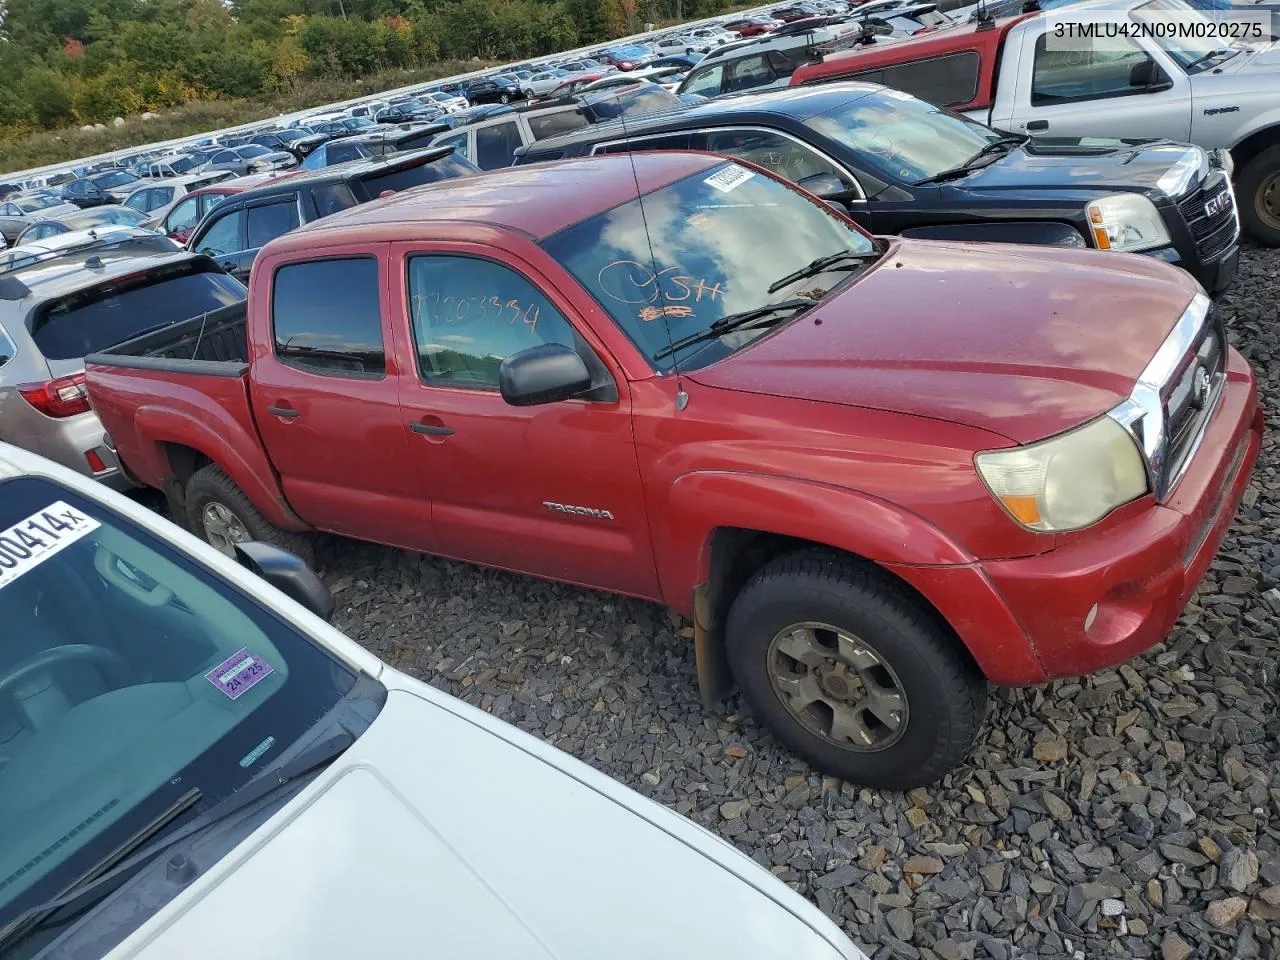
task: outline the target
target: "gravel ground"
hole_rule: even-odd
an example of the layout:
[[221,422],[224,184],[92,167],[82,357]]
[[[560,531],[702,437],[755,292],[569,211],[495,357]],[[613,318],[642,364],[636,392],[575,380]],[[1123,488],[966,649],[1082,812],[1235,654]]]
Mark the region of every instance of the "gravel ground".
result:
[[[1213,568],[1167,644],[1116,670],[1039,689],[997,692],[982,740],[970,762],[937,786],[904,794],[861,791],[822,776],[783,752],[734,699],[713,715],[699,707],[689,634],[656,606],[335,538],[322,542],[318,558],[339,601],[338,625],[391,663],[546,740],[721,834],[821,907],[875,958],[1148,957],[1280,957],[1280,723],[1276,679],[1280,631],[1280,448],[1271,432],[1243,508]],[[1246,251],[1239,281],[1224,301],[1235,341],[1258,371],[1271,423],[1280,418],[1280,252]]]

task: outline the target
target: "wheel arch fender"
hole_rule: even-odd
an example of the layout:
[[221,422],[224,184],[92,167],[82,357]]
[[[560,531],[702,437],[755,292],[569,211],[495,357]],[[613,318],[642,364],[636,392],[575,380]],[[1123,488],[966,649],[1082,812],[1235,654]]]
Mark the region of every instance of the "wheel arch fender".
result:
[[726,528],[741,529],[796,539],[857,555],[878,564],[966,564],[975,559],[924,519],[879,498],[857,491],[812,481],[733,471],[698,471],[681,475],[673,484],[667,501],[665,521],[658,527],[654,545],[658,561],[662,591],[667,603],[681,613],[690,614],[689,587],[709,579],[716,531]]
[[[285,530],[308,531],[311,527],[294,513],[289,505],[261,446],[258,442],[235,444],[230,440],[237,434],[248,442],[243,432],[232,427],[233,433],[219,432],[226,424],[204,422],[171,409],[159,406],[143,406],[138,409],[135,421],[138,435],[147,441],[149,459],[161,469],[162,488],[178,478],[168,452],[169,445],[192,449],[222,469],[269,521]],[[248,448],[247,455],[240,447]]]
[[[1025,633],[969,553],[920,516],[865,492],[804,480],[736,472],[708,471],[683,474],[672,486],[664,522],[656,526],[654,545],[663,595],[669,606],[693,620],[699,685],[704,702],[709,705],[725,696],[733,687],[725,655],[723,624],[727,608],[752,572],[777,553],[820,546],[868,562],[911,592],[947,625],[992,680],[1008,683],[1039,682],[1045,675]],[[764,552],[733,572],[737,551],[747,546]]]
[[1235,165],[1236,175],[1256,155],[1269,147],[1280,145],[1280,107],[1277,107],[1250,118],[1250,122],[1240,128],[1232,139],[1230,149]]

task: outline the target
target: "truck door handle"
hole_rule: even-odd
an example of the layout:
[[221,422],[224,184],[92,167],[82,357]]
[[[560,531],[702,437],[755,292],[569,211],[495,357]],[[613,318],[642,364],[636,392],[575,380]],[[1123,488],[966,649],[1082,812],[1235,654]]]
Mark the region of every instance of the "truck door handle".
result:
[[290,419],[298,417],[301,412],[291,407],[276,405],[270,405],[265,408],[269,414],[280,417]]
[[223,269],[229,272],[235,271],[238,267],[237,261],[233,260],[227,260],[219,262],[219,266]]
[[432,417],[423,419],[428,422],[421,421],[410,424],[410,429],[414,432],[419,434],[431,436],[448,436],[454,433],[453,428],[449,427],[439,420],[439,418]]
[[1026,130],[1029,132],[1041,132],[1049,129],[1049,122],[1046,120],[1033,120],[1026,123]]

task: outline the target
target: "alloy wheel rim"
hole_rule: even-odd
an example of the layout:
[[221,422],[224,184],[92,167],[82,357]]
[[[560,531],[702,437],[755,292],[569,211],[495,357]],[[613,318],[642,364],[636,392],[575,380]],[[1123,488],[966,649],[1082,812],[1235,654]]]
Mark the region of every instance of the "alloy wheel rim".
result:
[[1280,171],[1275,171],[1259,185],[1256,206],[1260,218],[1270,227],[1274,229],[1280,229]]
[[226,555],[235,558],[235,544],[249,541],[251,537],[243,521],[225,505],[215,501],[206,505],[202,512],[202,525],[206,540],[217,549]]
[[901,683],[893,669],[871,645],[844,630],[825,623],[803,622],[788,626],[776,634],[768,647],[767,660],[772,688],[782,705],[807,731],[840,748],[861,753],[879,752],[896,744],[904,734],[909,721],[908,701]]

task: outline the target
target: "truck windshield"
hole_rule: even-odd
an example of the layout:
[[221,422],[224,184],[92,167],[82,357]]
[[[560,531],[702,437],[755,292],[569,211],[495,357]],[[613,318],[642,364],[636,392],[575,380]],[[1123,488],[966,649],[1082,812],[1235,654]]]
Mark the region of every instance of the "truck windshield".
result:
[[0,480],[0,752],[0,931],[29,907],[56,897],[184,795],[197,789],[205,809],[231,794],[296,741],[353,687],[358,677],[290,624],[203,565],[126,518],[51,481],[33,477]]
[[[1219,65],[1238,53],[1208,19],[1203,12],[1181,0],[1152,0],[1132,10],[1131,16],[1139,22],[1150,24],[1175,17],[1180,24],[1190,24],[1186,30],[1153,30],[1151,36],[1188,73],[1198,73]],[[1194,21],[1204,21],[1203,29],[1196,30]]]
[[989,145],[1002,139],[1000,134],[968,119],[900,92],[886,89],[868,95],[856,97],[829,111],[805,120],[806,126],[852,152],[892,182],[915,183],[961,166]]
[[849,274],[824,272],[770,292],[776,280],[823,257],[846,252],[870,254],[875,250],[871,239],[849,223],[778,180],[733,162],[705,170],[587,219],[543,240],[541,245],[581,282],[658,371],[667,371],[677,361],[683,370],[704,366],[736,350],[760,334],[759,330],[741,331],[695,345],[673,355],[661,356],[672,343],[703,331],[722,318],[806,295],[817,300]]
[[230,276],[207,268],[201,261],[184,261],[99,284],[54,301],[36,314],[31,323],[32,338],[45,358],[52,360],[79,358],[115,345],[154,329],[241,301],[246,297],[245,288]]

